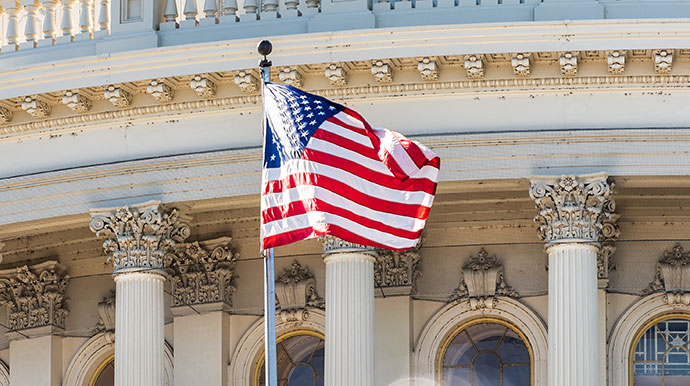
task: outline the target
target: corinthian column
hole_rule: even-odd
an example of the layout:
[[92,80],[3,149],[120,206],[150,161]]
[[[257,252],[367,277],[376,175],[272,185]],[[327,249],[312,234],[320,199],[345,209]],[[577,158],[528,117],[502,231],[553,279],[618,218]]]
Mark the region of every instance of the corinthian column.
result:
[[563,386],[596,386],[600,385],[599,320],[597,258],[604,232],[604,227],[612,217],[613,201],[609,199],[611,188],[607,182],[608,174],[598,173],[593,175],[553,177],[533,177],[529,195],[534,199],[539,213],[534,220],[540,223],[539,234],[545,245],[549,260],[548,314],[549,336],[548,363],[548,384]]
[[326,328],[325,351],[325,386],[374,386],[374,265],[376,253],[373,248],[347,242],[331,236],[325,236],[323,240],[324,261],[326,265]]
[[113,262],[116,287],[115,337],[115,386],[164,386],[164,298],[163,287],[166,278],[164,268],[172,256],[176,242],[182,242],[189,234],[189,226],[182,222],[175,210],[168,213],[163,212],[159,202],[152,201],[143,204],[127,207],[92,210],[90,227],[98,236],[106,234],[107,238],[103,245],[109,261]]

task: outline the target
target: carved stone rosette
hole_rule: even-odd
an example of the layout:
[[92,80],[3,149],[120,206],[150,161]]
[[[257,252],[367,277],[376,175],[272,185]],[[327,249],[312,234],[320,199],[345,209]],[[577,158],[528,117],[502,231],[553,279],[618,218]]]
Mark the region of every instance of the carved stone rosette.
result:
[[686,252],[682,246],[678,243],[669,251],[665,251],[657,263],[656,274],[655,278],[643,292],[644,296],[656,292],[666,292],[666,302],[669,304],[681,304],[690,305],[690,252]]
[[603,240],[614,234],[617,238],[617,229],[615,225],[616,216],[611,213],[615,208],[615,203],[610,197],[612,186],[607,183],[607,174],[602,173],[582,176],[563,176],[559,178],[549,177],[533,177],[529,194],[534,201],[539,212],[534,221],[539,223],[538,234],[547,247],[556,243],[569,242],[593,243],[600,246]]
[[416,287],[416,279],[421,275],[421,271],[418,267],[420,256],[419,252],[420,246],[404,251],[393,251],[385,249],[377,249],[377,257],[374,266],[374,274],[375,288],[379,288],[385,295],[393,295],[400,294],[409,295]]
[[470,304],[470,308],[474,310],[481,308],[493,308],[497,301],[496,296],[499,295],[511,297],[519,297],[518,293],[505,283],[503,267],[495,255],[489,255],[483,247],[479,252],[476,256],[470,256],[469,260],[462,266],[460,283],[459,286],[451,296],[449,301],[460,301],[467,298]]
[[169,212],[164,212],[159,202],[151,201],[143,204],[114,208],[91,210],[91,217],[90,228],[97,236],[106,235],[107,239],[103,245],[104,250],[108,257],[108,262],[113,262],[115,274],[130,270],[161,270],[165,267],[165,263],[171,259],[176,244],[183,241],[190,235],[190,227],[174,208]]
[[318,294],[316,290],[316,282],[314,276],[309,271],[308,267],[303,267],[295,260],[291,267],[284,269],[283,273],[277,279],[275,285],[277,304],[280,314],[281,319],[285,322],[303,321],[309,318],[308,308],[325,309],[325,302]]
[[171,262],[169,270],[173,296],[173,306],[180,306],[213,303],[223,303],[232,306],[232,295],[236,288],[234,284],[236,276],[234,271],[239,255],[230,244],[231,237],[223,237],[215,239],[184,244],[175,258]]
[[65,317],[68,312],[66,308],[64,293],[68,283],[69,277],[56,261],[48,261],[34,266],[24,266],[17,268],[0,271],[0,304],[8,307],[9,330],[19,330],[47,326],[53,326],[64,328]]

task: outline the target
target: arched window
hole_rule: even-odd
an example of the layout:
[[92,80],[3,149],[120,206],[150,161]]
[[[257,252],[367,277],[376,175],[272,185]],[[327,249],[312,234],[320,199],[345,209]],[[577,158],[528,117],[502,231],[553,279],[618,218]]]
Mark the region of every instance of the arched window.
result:
[[[318,332],[310,330],[298,330],[281,335],[276,341],[278,386],[324,386],[324,336]],[[264,356],[262,353],[255,375],[255,385],[264,386],[265,382]]]
[[499,319],[489,319],[484,318],[473,320],[460,326],[451,333],[441,347],[439,362],[440,368],[440,375],[444,386],[522,386],[532,384],[532,352],[527,340],[521,332],[511,324]]
[[635,386],[663,386],[690,385],[690,315],[680,314],[668,314],[650,321],[639,331],[634,341],[634,350],[630,356],[632,363],[630,367],[631,371],[631,377]]
[[100,365],[94,374],[93,378],[89,383],[90,386],[114,386],[114,356],[111,355]]

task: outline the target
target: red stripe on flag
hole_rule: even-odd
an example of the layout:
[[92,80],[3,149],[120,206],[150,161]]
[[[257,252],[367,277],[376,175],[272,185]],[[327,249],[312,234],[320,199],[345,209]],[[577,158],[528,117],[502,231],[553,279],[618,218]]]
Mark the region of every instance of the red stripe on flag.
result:
[[410,248],[400,249],[392,248],[355,234],[339,226],[330,224],[316,224],[312,227],[304,228],[290,231],[275,235],[264,237],[264,249],[276,247],[292,243],[297,241],[315,238],[324,235],[331,235],[347,241],[363,245],[367,245],[379,248],[383,248],[395,250],[405,250]]
[[409,217],[421,219],[427,219],[429,212],[429,207],[417,204],[409,204],[389,201],[367,195],[348,185],[335,179],[322,175],[310,173],[295,173],[282,180],[276,180],[264,183],[264,187],[263,194],[279,193],[285,190],[293,188],[302,185],[318,186],[331,191],[356,203],[378,211]]

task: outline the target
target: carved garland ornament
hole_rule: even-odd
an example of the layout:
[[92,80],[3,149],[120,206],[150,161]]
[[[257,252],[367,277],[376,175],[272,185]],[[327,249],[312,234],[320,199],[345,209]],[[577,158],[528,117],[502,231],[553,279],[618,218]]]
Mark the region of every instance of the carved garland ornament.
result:
[[496,296],[499,295],[511,297],[519,297],[518,293],[505,283],[503,267],[495,255],[489,255],[483,247],[479,252],[476,256],[470,256],[469,260],[462,266],[460,282],[459,286],[451,296],[449,301],[460,301],[466,298],[468,299],[472,310],[483,308],[493,308],[497,301]]
[[171,261],[169,270],[172,287],[174,306],[178,306],[222,302],[232,306],[232,293],[237,289],[234,285],[236,276],[234,271],[239,255],[230,245],[231,237],[221,237],[221,238],[200,242],[196,242],[184,244],[182,251]]
[[64,328],[65,318],[68,312],[66,308],[64,293],[68,283],[69,277],[55,261],[50,261],[30,267],[24,266],[11,270],[7,270],[0,272],[0,304],[8,307],[9,330],[19,330],[52,325],[57,327]]
[[655,278],[641,294],[646,295],[657,292],[666,292],[666,304],[681,304],[690,305],[690,252],[686,252],[682,246],[678,243],[669,251],[665,251],[657,263],[656,274]]
[[147,269],[160,270],[164,268],[166,262],[173,257],[168,255],[174,252],[175,243],[184,241],[190,234],[190,229],[175,209],[167,213],[163,212],[159,202],[149,202],[135,206],[101,210],[92,210],[90,228],[98,236],[105,235],[109,238],[103,244],[104,251],[108,256],[108,261],[113,263],[115,273],[131,269]]
[[540,238],[546,242],[547,246],[551,244],[566,241],[573,241],[593,243],[599,243],[608,237],[617,236],[617,229],[615,225],[616,218],[611,212],[616,208],[613,200],[609,198],[612,188],[606,181],[607,176],[603,174],[585,176],[563,176],[559,179],[535,177],[532,181],[530,195],[535,202],[539,212],[535,219],[540,225],[538,229]]

